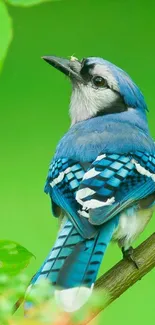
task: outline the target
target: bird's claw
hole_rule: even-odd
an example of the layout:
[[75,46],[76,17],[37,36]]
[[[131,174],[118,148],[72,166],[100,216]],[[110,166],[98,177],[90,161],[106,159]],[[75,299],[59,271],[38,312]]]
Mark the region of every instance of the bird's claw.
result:
[[126,251],[124,248],[122,248],[123,258],[126,259],[134,264],[137,269],[139,269],[139,266],[135,258],[134,257],[134,251],[133,247],[129,247]]

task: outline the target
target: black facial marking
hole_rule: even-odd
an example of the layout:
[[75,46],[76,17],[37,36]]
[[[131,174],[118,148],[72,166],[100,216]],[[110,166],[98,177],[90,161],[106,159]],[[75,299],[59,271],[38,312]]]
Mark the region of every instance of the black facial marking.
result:
[[80,73],[83,79],[88,82],[89,81],[91,80],[92,76],[90,71],[94,68],[95,64],[90,64],[88,59],[83,59],[82,63],[82,67]]
[[106,115],[108,114],[119,113],[124,112],[128,110],[128,108],[123,99],[120,97],[121,98],[117,98],[115,102],[114,102],[110,104],[109,102],[109,106],[108,106],[102,110],[99,111],[95,116],[95,117],[100,116]]

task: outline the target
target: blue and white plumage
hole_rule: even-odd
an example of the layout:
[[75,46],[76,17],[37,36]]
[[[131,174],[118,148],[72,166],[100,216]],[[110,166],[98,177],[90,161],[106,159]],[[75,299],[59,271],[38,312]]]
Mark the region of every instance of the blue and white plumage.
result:
[[111,240],[117,241],[120,247],[127,251],[131,244],[143,230],[152,216],[155,205],[155,145],[149,133],[146,112],[147,108],[142,94],[139,89],[125,72],[111,63],[100,58],[88,58],[81,61],[74,58],[68,60],[55,57],[43,57],[47,62],[69,76],[72,83],[72,93],[70,107],[71,127],[58,144],[55,155],[51,163],[44,191],[50,195],[54,216],[62,218],[62,224],[55,244],[43,265],[32,280],[32,284],[36,283],[43,277],[48,278],[55,287],[55,297],[64,310],[71,312],[79,308],[86,302],[92,291],[103,256],[108,245]]

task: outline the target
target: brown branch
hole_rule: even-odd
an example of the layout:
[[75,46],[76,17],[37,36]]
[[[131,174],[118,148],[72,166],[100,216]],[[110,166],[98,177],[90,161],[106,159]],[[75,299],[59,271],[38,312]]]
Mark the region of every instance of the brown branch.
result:
[[13,313],[14,314],[19,308],[23,303],[24,301],[24,296],[22,296],[22,297],[18,299],[18,301],[14,304]]
[[103,305],[99,308],[94,311],[87,320],[82,323],[82,325],[86,325],[87,324],[102,311],[115,300],[121,295],[130,287],[133,285],[155,267],[155,233],[154,233],[134,250],[134,257],[139,267],[139,269],[136,268],[135,265],[127,260],[122,260],[96,281],[95,288],[101,295],[103,292]]

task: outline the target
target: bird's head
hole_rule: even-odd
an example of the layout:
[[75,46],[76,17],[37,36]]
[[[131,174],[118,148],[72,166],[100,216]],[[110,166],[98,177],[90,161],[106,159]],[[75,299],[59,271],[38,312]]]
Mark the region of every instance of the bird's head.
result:
[[137,111],[145,114],[147,108],[142,93],[126,72],[113,64],[101,58],[92,57],[86,58],[80,61],[72,56],[70,60],[52,56],[44,56],[43,59],[69,77],[73,87],[70,106],[70,112],[72,124],[74,124],[80,121],[101,115],[110,114],[115,114],[124,113],[130,111],[138,113]]

